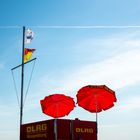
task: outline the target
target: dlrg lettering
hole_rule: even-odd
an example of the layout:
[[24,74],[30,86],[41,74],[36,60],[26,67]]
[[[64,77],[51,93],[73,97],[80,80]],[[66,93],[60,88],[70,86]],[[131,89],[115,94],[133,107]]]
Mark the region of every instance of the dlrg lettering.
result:
[[31,133],[42,132],[47,130],[47,124],[39,124],[37,125],[28,126],[26,129],[27,134],[28,133]]

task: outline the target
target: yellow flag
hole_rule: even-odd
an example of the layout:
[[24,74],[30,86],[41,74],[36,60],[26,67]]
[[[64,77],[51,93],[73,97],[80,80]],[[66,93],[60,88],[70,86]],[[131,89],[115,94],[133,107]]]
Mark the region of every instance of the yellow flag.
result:
[[36,49],[32,49],[26,48],[24,50],[24,63],[28,62],[31,58],[33,53],[35,50]]

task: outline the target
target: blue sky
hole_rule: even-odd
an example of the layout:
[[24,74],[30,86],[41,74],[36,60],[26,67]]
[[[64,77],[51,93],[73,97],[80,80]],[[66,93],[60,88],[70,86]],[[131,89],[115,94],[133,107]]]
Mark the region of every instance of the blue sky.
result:
[[[139,6],[140,4],[139,0],[127,1],[129,0],[101,0],[58,0],[29,0],[31,1],[23,0],[19,1],[15,0],[0,0],[0,84],[0,139],[6,140],[18,140],[19,136],[19,108],[12,79],[11,68],[21,63],[22,33],[22,27],[23,25],[30,28],[34,31],[35,36],[32,42],[28,47],[37,49],[33,56],[38,58],[37,59],[29,91],[24,109],[23,123],[43,120],[52,118],[43,114],[40,107],[39,101],[49,94],[58,93],[64,93],[75,98],[76,92],[83,86],[90,84],[105,84],[115,91],[118,100],[114,107],[109,110],[99,113],[99,139],[118,140],[127,140],[138,139],[140,136],[139,132],[140,126],[140,115],[139,111],[140,107],[140,73],[139,75],[140,68],[139,64],[140,60],[140,21],[139,16],[140,10]],[[77,106],[65,119],[69,118],[73,119],[78,117],[82,120],[86,120],[95,121],[95,114],[90,113]],[[28,81],[33,63],[25,66],[25,81]],[[20,69],[14,71],[18,92],[20,89]],[[26,82],[25,85],[25,91],[27,86]]]

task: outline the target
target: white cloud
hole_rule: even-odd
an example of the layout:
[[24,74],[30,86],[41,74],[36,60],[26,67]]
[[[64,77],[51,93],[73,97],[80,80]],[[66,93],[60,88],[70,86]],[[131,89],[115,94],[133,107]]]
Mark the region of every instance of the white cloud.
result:
[[137,124],[131,124],[130,123],[126,124],[112,125],[105,126],[103,125],[104,126],[99,126],[99,128],[98,135],[99,139],[105,139],[112,140],[113,137],[113,140],[119,140],[117,139],[124,140],[132,140],[135,136],[136,138],[140,137],[140,135],[139,131],[140,127],[139,123]]
[[116,109],[122,112],[124,112],[125,109],[125,113],[127,111],[131,111],[140,109],[140,96],[135,96],[132,98],[133,97],[126,99],[128,100],[124,101],[123,105],[118,106]]
[[125,42],[127,44],[125,45],[136,47],[140,47],[140,40],[129,40]]
[[[91,64],[84,66],[80,67],[72,72],[69,71],[67,74],[62,77],[58,77],[56,78],[52,76],[51,77],[52,80],[49,80],[48,76],[45,77],[41,79],[44,86],[41,87],[44,89],[46,88],[46,83],[49,83],[49,86],[57,91],[62,91],[70,92],[78,90],[81,87],[90,84],[105,84],[114,89],[118,89],[127,86],[132,85],[140,81],[140,77],[139,74],[140,68],[139,64],[140,60],[140,51],[136,50],[132,51],[129,51],[125,53],[123,53],[108,59],[95,64]],[[72,95],[71,92],[70,95]]]
[[[95,63],[94,64],[91,60],[87,65],[83,65],[75,68],[75,67],[71,68],[71,70],[65,71],[64,71],[60,74],[55,74],[45,73],[44,76],[39,79],[38,82],[39,83],[32,93],[33,93],[29,98],[29,102],[27,102],[28,108],[27,110],[25,105],[25,111],[29,111],[36,108],[40,109],[40,107],[39,100],[43,99],[45,95],[46,96],[50,94],[58,93],[62,93],[66,94],[75,98],[76,94],[77,91],[82,87],[89,84],[95,85],[97,84],[102,85],[100,84],[105,84],[114,90],[133,85],[136,83],[140,82],[140,78],[139,74],[140,68],[139,64],[140,60],[140,49],[139,45],[140,41],[138,40],[134,40],[133,37],[137,35],[138,34],[133,34],[131,38],[129,40],[129,35],[127,34],[128,35],[123,35],[122,34],[120,38],[113,37],[108,39],[94,40],[87,40],[87,42],[84,41],[84,43],[80,43],[80,45],[76,44],[77,48],[75,49],[82,51],[83,51],[87,48],[83,48],[84,46],[88,46],[88,48],[89,52],[93,48],[95,52],[96,50],[97,45],[103,49],[100,49],[100,50],[109,54],[110,53],[115,54],[104,58],[104,57],[99,61]],[[131,107],[129,108],[133,109],[138,107],[139,106],[138,101],[136,105],[134,100],[133,104],[131,100]],[[127,106],[129,101],[123,103],[127,105],[123,106],[119,106],[119,104],[116,109],[123,108],[127,108]],[[89,59],[93,56],[87,56]],[[118,37],[121,35],[117,35]],[[79,54],[80,56],[80,51]]]

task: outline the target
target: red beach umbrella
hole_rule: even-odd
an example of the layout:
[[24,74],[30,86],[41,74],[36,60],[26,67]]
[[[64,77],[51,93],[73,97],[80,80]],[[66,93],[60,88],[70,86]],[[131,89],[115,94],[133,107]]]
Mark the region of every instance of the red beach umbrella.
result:
[[105,85],[89,85],[84,87],[83,87],[78,91],[77,96],[77,101],[78,105],[86,110],[87,110],[93,113],[96,113],[96,122],[97,120],[97,113],[102,111],[105,110],[106,110],[114,106],[114,102],[118,101],[117,100],[115,94],[116,93]]
[[47,96],[42,100],[40,101],[43,113],[50,116],[54,118],[62,117],[67,115],[73,110],[75,106],[75,102],[74,102],[73,98],[69,97],[70,96],[66,96],[63,94],[54,94]]

